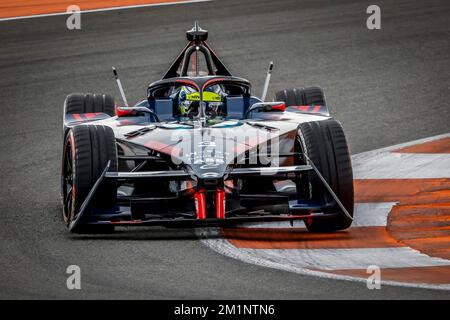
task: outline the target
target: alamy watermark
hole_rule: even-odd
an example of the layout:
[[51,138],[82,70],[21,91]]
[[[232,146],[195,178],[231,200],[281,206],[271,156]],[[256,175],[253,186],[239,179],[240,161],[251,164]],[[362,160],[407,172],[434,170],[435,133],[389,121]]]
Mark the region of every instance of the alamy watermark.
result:
[[185,131],[178,130],[174,130],[171,136],[171,142],[170,149],[171,159],[174,164],[179,164],[183,163],[191,165],[200,165],[203,170],[213,169],[219,166],[226,165],[231,163],[253,165],[265,165],[274,168],[274,171],[267,170],[262,173],[268,175],[277,173],[275,168],[279,167],[280,163],[280,141],[278,132],[272,132],[268,130],[254,130],[240,126],[236,129],[240,131],[238,135],[235,130],[221,130],[217,128],[213,128],[200,130],[192,130],[188,136]]
[[67,7],[66,11],[69,15],[66,21],[66,26],[68,30],[80,30],[81,28],[81,10],[79,6],[77,5],[71,5]]
[[66,281],[66,283],[67,289],[72,290],[81,290],[81,268],[77,265],[69,265],[66,270],[66,273],[69,275]]
[[369,5],[366,10],[366,13],[371,15],[367,18],[366,23],[366,25],[369,30],[377,30],[381,29],[381,10],[379,6],[377,5]]
[[379,266],[373,265],[371,265],[367,267],[366,272],[366,273],[371,275],[367,278],[367,279],[366,283],[369,290],[377,289],[381,289],[381,270]]

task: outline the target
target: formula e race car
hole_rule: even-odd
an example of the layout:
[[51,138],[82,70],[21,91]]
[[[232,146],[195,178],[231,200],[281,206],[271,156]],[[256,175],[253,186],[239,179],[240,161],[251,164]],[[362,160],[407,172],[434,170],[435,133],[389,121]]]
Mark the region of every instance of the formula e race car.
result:
[[265,99],[273,64],[270,64],[261,99],[252,95],[250,83],[244,79],[233,76],[207,42],[208,32],[196,24],[187,34],[188,43],[160,80],[149,84],[147,98],[130,107],[116,71],[113,67],[123,102],[116,104],[112,96],[104,94],[70,94],[64,102],[64,141],[62,158],[61,189],[64,221],[72,233],[101,233],[113,231],[115,226],[150,226],[157,225],[169,227],[219,226],[253,222],[304,220],[308,230],[314,232],[328,232],[348,228],[352,223],[354,200],[351,160],[345,136],[341,124],[330,117],[322,89],[314,87],[279,90],[270,102]]

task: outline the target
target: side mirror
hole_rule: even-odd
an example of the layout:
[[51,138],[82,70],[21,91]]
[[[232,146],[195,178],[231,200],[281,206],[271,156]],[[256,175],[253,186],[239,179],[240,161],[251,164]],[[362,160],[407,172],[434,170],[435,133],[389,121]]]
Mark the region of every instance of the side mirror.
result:
[[116,114],[118,117],[131,116],[135,116],[139,114],[140,113],[148,113],[152,116],[153,116],[156,122],[159,122],[159,119],[156,113],[152,110],[146,107],[142,106],[126,107],[116,106]]
[[254,104],[249,108],[245,114],[244,118],[247,118],[250,113],[253,112],[284,112],[286,108],[285,102],[281,101],[277,101],[279,102],[259,102]]

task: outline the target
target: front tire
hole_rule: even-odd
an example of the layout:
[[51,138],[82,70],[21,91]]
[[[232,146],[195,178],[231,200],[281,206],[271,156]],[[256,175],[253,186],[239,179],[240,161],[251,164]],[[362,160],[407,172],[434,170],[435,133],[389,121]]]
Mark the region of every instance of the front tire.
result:
[[[348,212],[353,216],[354,202],[353,175],[350,154],[342,126],[338,121],[331,119],[327,120],[310,122],[300,124],[297,137],[297,145],[301,147],[300,153],[306,153],[333,190]],[[334,217],[325,219],[313,219],[305,221],[307,229],[312,232],[328,232],[346,229],[351,225],[352,221],[336,203],[332,212],[338,214]],[[326,202],[333,202],[333,199],[324,185],[315,172],[311,172],[308,176],[311,201],[323,201],[324,195]],[[305,157],[301,156],[300,162],[306,164],[307,162]]]
[[[66,224],[68,225],[74,220],[89,192],[106,167],[110,160],[110,171],[117,171],[117,153],[115,137],[113,130],[109,127],[101,125],[79,125],[70,129],[65,138],[62,167],[61,190],[63,205],[63,217]],[[106,208],[115,205],[117,186],[112,182],[102,183],[102,187],[98,190],[92,203],[98,207],[102,207]],[[82,220],[72,232],[79,233],[113,232],[114,226],[105,226],[85,225]]]

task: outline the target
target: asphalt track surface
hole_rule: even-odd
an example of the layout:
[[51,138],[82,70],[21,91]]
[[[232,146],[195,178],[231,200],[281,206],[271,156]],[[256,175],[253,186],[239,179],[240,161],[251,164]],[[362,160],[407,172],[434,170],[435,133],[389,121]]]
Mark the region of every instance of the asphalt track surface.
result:
[[[447,132],[450,124],[449,29],[450,2],[446,1],[376,1],[382,9],[382,30],[368,31],[365,25],[367,1],[238,1],[230,0],[204,3],[82,14],[82,31],[66,30],[64,16],[0,22],[0,165],[0,298],[179,298],[206,299],[227,298],[290,299],[347,298],[351,299],[450,298],[450,292],[410,288],[383,286],[381,290],[368,290],[363,283],[316,278],[247,264],[219,255],[201,244],[193,231],[154,228],[121,230],[110,236],[77,236],[69,234],[62,224],[59,186],[62,116],[62,104],[66,95],[72,92],[99,92],[118,94],[110,69],[113,64],[119,69],[129,100],[144,98],[147,84],[159,78],[185,43],[185,32],[197,18],[210,32],[210,42],[234,73],[247,78],[254,83],[254,94],[260,94],[268,61],[275,62],[272,90],[295,86],[321,85],[325,90],[332,113],[344,124],[353,154],[359,152]],[[82,272],[82,290],[69,291],[66,287],[66,267],[71,264],[80,265]]]

